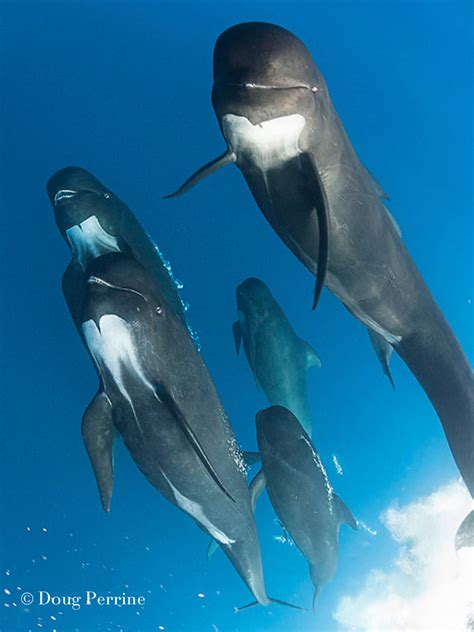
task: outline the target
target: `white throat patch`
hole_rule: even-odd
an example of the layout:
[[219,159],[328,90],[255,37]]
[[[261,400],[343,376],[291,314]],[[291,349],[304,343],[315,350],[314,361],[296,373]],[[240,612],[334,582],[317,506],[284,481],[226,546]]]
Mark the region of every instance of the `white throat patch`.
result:
[[112,236],[103,229],[96,216],[92,216],[77,225],[73,226],[66,231],[67,237],[71,246],[73,258],[77,259],[82,268],[85,269],[89,261],[109,252],[120,252],[116,237]]
[[132,338],[132,330],[128,323],[116,315],[108,314],[102,316],[99,321],[99,328],[92,319],[82,323],[82,330],[88,346],[100,372],[108,371],[120,392],[130,405],[138,426],[140,425],[135,413],[134,406],[123,379],[123,370],[133,374],[143,385],[154,393],[155,389],[146,377],[140,364]]
[[265,121],[255,126],[245,117],[228,114],[222,120],[224,135],[231,149],[237,157],[244,156],[249,159],[263,171],[276,167],[298,155],[299,151],[298,144],[299,138],[306,122],[305,118],[299,114],[294,114]]

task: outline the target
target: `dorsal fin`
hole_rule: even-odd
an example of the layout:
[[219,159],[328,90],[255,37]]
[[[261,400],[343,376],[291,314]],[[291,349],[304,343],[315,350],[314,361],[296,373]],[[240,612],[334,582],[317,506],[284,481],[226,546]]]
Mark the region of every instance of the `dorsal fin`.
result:
[[340,524],[344,523],[349,525],[353,530],[358,530],[358,524],[356,520],[349,509],[339,496],[335,494],[333,496],[333,505],[335,508]]
[[321,362],[319,357],[316,352],[309,343],[301,339],[299,339],[300,346],[302,350],[305,355],[306,363],[307,368],[314,367],[321,368]]

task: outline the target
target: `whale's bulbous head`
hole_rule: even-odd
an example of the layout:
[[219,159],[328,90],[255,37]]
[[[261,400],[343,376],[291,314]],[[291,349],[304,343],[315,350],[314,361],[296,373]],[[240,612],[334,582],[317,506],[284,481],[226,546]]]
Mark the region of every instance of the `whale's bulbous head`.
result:
[[249,22],[232,26],[221,34],[217,40],[214,51],[214,84],[234,84],[244,86],[258,86],[281,89],[303,87],[310,89],[317,86],[320,75],[308,50],[302,42],[288,30],[273,24],[260,22]]
[[123,203],[92,174],[85,169],[75,166],[69,166],[53,174],[47,184],[47,193],[54,210],[56,223],[64,238],[68,241],[66,231],[72,227],[79,225],[90,217],[96,217],[103,229],[110,235],[119,235]]
[[52,175],[47,184],[47,191],[50,201],[53,206],[73,197],[73,195],[67,195],[67,193],[79,193],[85,191],[89,191],[101,196],[109,192],[104,186],[95,176],[85,169],[77,166],[68,166],[58,171]]
[[248,278],[236,287],[236,295],[237,303],[239,308],[249,306],[250,304],[255,305],[263,305],[268,302],[274,301],[273,297],[269,289],[264,282],[256,278]]
[[86,270],[86,279],[82,309],[82,321],[92,318],[98,321],[103,314],[116,314],[128,321],[136,318],[139,312],[142,319],[145,314],[164,316],[165,304],[156,285],[145,269],[134,258],[119,252],[103,255],[92,261]]
[[258,412],[256,418],[257,438],[259,447],[262,453],[269,451],[272,456],[283,455],[289,447],[290,450],[292,442],[300,440],[302,428],[294,414],[286,408],[282,406],[275,405]]

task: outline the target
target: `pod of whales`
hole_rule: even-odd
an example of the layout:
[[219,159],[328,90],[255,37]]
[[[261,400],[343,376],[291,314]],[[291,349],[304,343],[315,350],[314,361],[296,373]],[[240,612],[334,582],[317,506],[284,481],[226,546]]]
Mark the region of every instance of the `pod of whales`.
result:
[[[472,497],[474,490],[474,378],[466,356],[404,245],[397,226],[383,203],[384,191],[358,159],[332,103],[325,81],[304,44],[286,29],[268,23],[243,23],[230,28],[218,37],[214,52],[214,81],[212,101],[219,125],[227,144],[227,150],[219,160],[190,177],[176,194],[182,193],[220,166],[234,162],[240,169],[260,209],[285,244],[319,280],[325,271],[325,283],[355,317],[390,344],[405,362],[428,396],[442,423],[453,456]],[[327,213],[327,229],[321,219]]]
[[323,585],[331,581],[336,573],[338,561],[338,537],[341,524],[346,523],[354,529],[358,529],[356,521],[343,501],[334,493],[321,460],[315,450],[310,438],[295,416],[288,409],[278,406],[273,406],[258,413],[256,419],[258,444],[262,459],[262,474],[257,475],[251,486],[253,506],[261,490],[262,479],[264,479],[271,502],[280,521],[308,562],[310,576],[314,586],[313,610],[315,609],[317,597]]
[[[83,415],[82,436],[95,476],[103,509],[109,512],[114,482],[114,440],[120,436],[140,471],[165,498],[188,515],[212,540],[209,552],[220,546],[257,601],[243,607],[273,603],[298,607],[267,596],[254,514],[259,495],[265,487],[281,524],[306,559],[314,589],[313,610],[322,587],[333,579],[338,566],[338,540],[341,523],[357,529],[357,522],[342,500],[335,494],[311,439],[312,425],[307,393],[307,369],[321,364],[314,350],[297,336],[265,283],[252,277],[240,284],[236,292],[238,319],[232,326],[237,353],[243,346],[252,374],[272,406],[256,414],[258,453],[247,453],[249,463],[261,460],[261,469],[247,488],[245,463],[214,385],[186,323],[185,310],[169,265],[128,207],[87,170],[69,166],[50,177],[47,189],[58,227],[71,252],[71,261],[63,277],[63,290],[72,318],[98,373],[99,389]],[[213,106],[228,149],[191,176],[170,198],[183,193],[223,166],[234,163],[241,171],[259,208],[282,241],[315,277],[314,310],[325,284],[366,328],[385,375],[395,389],[389,363],[393,350],[404,360],[428,396],[441,421],[454,458],[472,497],[474,493],[474,377],[465,355],[405,247],[398,226],[383,202],[387,195],[360,162],[329,97],[326,83],[304,44],[290,32],[273,24],[249,23],[232,26],[218,38],[214,53]],[[474,510],[465,519],[456,533],[455,547],[474,546]]]
[[168,500],[186,513],[219,544],[256,599],[263,606],[271,602],[298,608],[283,601],[269,598],[265,591],[259,544],[245,477],[245,466],[216,391],[185,321],[184,309],[168,264],[129,209],[90,173],[78,167],[70,167],[57,172],[48,182],[48,194],[54,207],[56,223],[71,250],[72,258],[63,279],[63,290],[74,321],[98,372],[100,388],[83,415],[82,435],[96,479],[102,506],[107,513],[110,509],[114,475],[113,447],[115,438],[120,436],[140,470],[154,487]]

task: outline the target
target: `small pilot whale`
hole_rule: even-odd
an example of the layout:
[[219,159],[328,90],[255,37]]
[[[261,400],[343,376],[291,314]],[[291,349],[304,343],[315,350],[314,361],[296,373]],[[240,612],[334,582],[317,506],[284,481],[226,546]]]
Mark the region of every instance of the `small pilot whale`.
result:
[[317,301],[323,281],[355,317],[391,345],[408,366],[426,393],[440,418],[455,461],[470,492],[474,496],[474,377],[466,356],[404,245],[394,220],[382,202],[385,193],[357,156],[331,101],[325,81],[304,44],[286,29],[268,23],[243,23],[230,28],[218,37],[214,52],[214,80],[212,103],[228,148],[223,155],[194,174],[175,194],[183,193],[221,166],[234,162],[241,170],[260,209],[282,240],[318,280],[315,295]]
[[336,573],[338,562],[338,538],[340,526],[345,523],[354,529],[358,528],[357,522],[345,504],[333,491],[322,463],[309,437],[295,416],[288,410],[279,406],[273,406],[258,413],[256,419],[257,439],[262,459],[262,473],[257,475],[251,485],[252,501],[255,505],[255,495],[259,493],[262,479],[266,482],[267,490],[273,507],[284,529],[290,534],[296,545],[308,562],[311,580],[314,586],[313,609],[315,609],[317,597],[323,585],[331,581]]
[[242,341],[246,356],[257,384],[261,388],[272,405],[280,405],[290,410],[298,419],[308,435],[312,436],[312,426],[307,391],[307,371],[311,366],[320,367],[320,360],[311,346],[296,335],[281,308],[266,285],[259,279],[249,278],[237,287],[236,296],[239,320],[234,323],[233,328],[235,345],[238,353]]
[[67,167],[55,173],[47,182],[47,192],[54,209],[56,224],[71,251],[72,259],[63,276],[63,293],[74,321],[80,332],[79,312],[81,299],[81,292],[84,285],[84,271],[90,261],[101,255],[111,252],[122,252],[129,253],[149,271],[165,293],[168,302],[173,308],[178,316],[185,322],[184,307],[177,291],[176,284],[170,272],[170,266],[132,212],[119,198],[88,171],[79,167]]
[[185,325],[168,303],[165,294],[144,267],[130,257],[121,253],[110,253],[93,260],[87,268],[80,317],[84,338],[95,364],[100,384],[99,390],[86,411],[83,420],[83,435],[97,480],[104,509],[109,510],[113,481],[112,439],[115,432],[119,434],[140,470],[154,487],[168,500],[193,518],[197,525],[217,541],[259,603],[267,606],[271,600],[265,592],[259,544],[247,486],[243,461],[214,385]]

